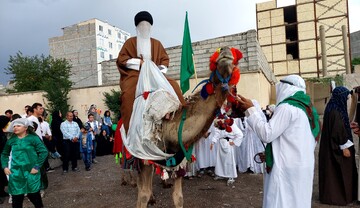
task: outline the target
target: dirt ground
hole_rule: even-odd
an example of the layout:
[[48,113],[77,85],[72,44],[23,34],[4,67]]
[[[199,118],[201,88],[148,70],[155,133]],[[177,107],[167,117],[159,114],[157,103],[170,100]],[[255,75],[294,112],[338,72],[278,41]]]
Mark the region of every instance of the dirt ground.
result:
[[[91,171],[85,171],[83,161],[78,161],[80,172],[72,172],[62,175],[61,167],[57,167],[54,172],[48,173],[49,183],[49,187],[43,200],[45,207],[64,208],[88,208],[135,207],[137,195],[137,188],[130,186],[121,186],[120,175],[122,171],[119,165],[115,163],[113,156],[109,155],[96,158],[100,162],[94,165]],[[262,203],[263,185],[263,176],[255,174],[240,174],[236,180],[234,188],[227,186],[225,180],[215,181],[209,176],[205,176],[201,178],[195,178],[191,180],[184,179],[183,183],[184,207],[192,207],[196,208],[201,207],[218,208],[235,207],[244,208],[261,207]],[[174,207],[171,196],[173,189],[166,189],[162,188],[161,181],[159,176],[154,176],[154,192],[156,199],[156,205],[149,207],[160,208]],[[315,173],[313,199],[313,207],[325,208],[334,206],[321,205],[318,200],[317,170]],[[10,208],[12,205],[6,202],[0,206],[6,208]],[[24,207],[33,207],[29,201],[25,200]],[[360,207],[357,205],[353,204],[347,207]]]

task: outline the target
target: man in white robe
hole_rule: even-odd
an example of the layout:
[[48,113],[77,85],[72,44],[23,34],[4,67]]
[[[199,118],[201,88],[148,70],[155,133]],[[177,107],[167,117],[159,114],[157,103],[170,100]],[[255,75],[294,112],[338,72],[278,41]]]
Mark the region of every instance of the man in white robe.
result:
[[205,173],[205,168],[208,174],[212,176],[214,174],[212,168],[215,167],[216,159],[216,154],[217,150],[215,145],[211,151],[210,148],[209,148],[212,142],[212,136],[213,138],[215,128],[213,124],[211,126],[204,137],[202,137],[199,141],[195,143],[196,164],[198,170],[200,170],[198,176],[199,177],[203,176]]
[[[243,141],[241,145],[237,150],[238,154],[237,153],[238,168],[239,172],[243,173],[249,171],[253,173],[263,173],[263,165],[255,162],[254,157],[257,153],[264,152],[264,147],[257,135],[252,128],[248,125],[246,116],[243,121],[240,120],[239,122],[235,122],[240,126],[240,129],[244,128],[243,132],[245,132]],[[259,104],[256,100],[252,100],[253,105],[259,110],[257,111],[261,111],[260,105]],[[261,119],[262,117],[263,121],[267,121],[267,120],[264,114],[261,114]]]
[[[281,82],[276,85],[276,96],[277,106],[273,116],[268,123],[262,119],[262,112],[253,107],[252,101],[239,95],[237,99],[242,110],[246,110],[245,113],[248,118],[248,123],[254,130],[262,141],[266,143],[272,143],[273,161],[271,172],[266,174],[264,192],[263,207],[268,208],[283,208],[287,207],[298,208],[310,208],[311,204],[314,169],[314,151],[316,143],[315,138],[318,138],[319,132],[318,118],[316,111],[311,107],[313,115],[309,116],[304,110],[292,104],[281,102],[300,94],[302,95],[302,100],[306,100],[310,103],[310,98],[305,94],[306,88],[304,80],[299,75],[290,75],[279,81]],[[310,116],[317,124],[312,122],[310,127]]]
[[219,145],[217,147],[217,153],[215,169],[215,174],[220,177],[228,178],[228,185],[232,184],[235,182],[234,178],[237,178],[237,173],[235,157],[235,146],[240,147],[243,137],[242,133],[235,123],[233,123],[231,132],[227,132],[226,130],[220,130],[219,128],[215,128],[215,132],[212,138],[212,143],[209,149],[212,149],[215,143],[219,142]]

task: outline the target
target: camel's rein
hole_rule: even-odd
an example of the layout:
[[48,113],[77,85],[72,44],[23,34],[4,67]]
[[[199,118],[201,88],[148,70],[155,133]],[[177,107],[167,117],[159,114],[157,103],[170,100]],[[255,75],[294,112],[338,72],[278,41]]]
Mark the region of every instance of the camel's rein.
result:
[[[191,161],[192,157],[193,144],[188,147],[190,148],[186,149],[185,147],[182,140],[182,135],[184,122],[186,119],[187,108],[183,108],[182,117],[179,125],[178,134],[178,144],[179,142],[181,148],[184,153],[185,156],[188,161]],[[195,89],[202,84],[210,82],[215,74],[221,82],[223,86],[223,89],[226,89],[229,93],[231,96],[236,97],[230,92],[229,88],[228,83],[231,77],[231,73],[228,77],[224,78],[221,75],[218,71],[219,70],[216,70],[212,72],[209,79],[206,79],[202,81],[194,88],[192,92],[194,92]],[[173,158],[169,158],[167,161],[167,166],[170,166],[172,162],[173,164],[174,159]]]

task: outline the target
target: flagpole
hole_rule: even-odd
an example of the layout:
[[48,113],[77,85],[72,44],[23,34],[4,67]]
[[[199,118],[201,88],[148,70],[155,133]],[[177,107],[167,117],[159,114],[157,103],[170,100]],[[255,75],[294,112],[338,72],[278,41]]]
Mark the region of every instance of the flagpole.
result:
[[194,72],[196,84],[195,87],[198,83],[197,76],[196,67],[195,63],[194,54],[192,54],[193,64],[194,68]]

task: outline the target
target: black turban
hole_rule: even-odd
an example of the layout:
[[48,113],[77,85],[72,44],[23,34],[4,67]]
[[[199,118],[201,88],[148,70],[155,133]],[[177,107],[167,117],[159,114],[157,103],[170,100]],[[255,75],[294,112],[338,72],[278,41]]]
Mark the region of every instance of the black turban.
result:
[[136,14],[134,19],[135,23],[135,27],[136,26],[142,21],[146,21],[150,23],[152,26],[153,24],[153,19],[150,13],[146,11],[142,11]]

